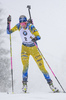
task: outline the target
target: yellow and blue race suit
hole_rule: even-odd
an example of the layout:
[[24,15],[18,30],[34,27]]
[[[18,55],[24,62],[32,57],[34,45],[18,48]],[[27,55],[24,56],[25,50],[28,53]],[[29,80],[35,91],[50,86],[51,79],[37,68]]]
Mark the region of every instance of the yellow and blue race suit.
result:
[[[48,83],[52,80],[51,79],[46,69],[45,68],[42,56],[41,56],[34,43],[31,39],[30,36],[34,37],[32,38],[36,37],[36,40],[39,40],[41,38],[37,30],[34,25],[33,25],[29,23],[27,25],[26,29],[23,29],[21,25],[20,27],[20,23],[19,23],[16,25],[9,31],[9,24],[7,27],[7,33],[9,34],[14,32],[18,30],[20,31],[20,35],[22,39],[22,45],[21,56],[21,60],[23,65],[23,69],[22,74],[23,81],[27,81],[28,79],[28,74],[29,60],[30,55],[33,57],[39,68],[43,74]],[[36,43],[37,45],[37,42]]]

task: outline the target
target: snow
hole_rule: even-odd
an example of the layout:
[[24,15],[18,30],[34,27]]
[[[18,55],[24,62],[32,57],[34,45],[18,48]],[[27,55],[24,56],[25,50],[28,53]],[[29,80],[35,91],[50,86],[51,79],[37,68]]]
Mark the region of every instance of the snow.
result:
[[[42,38],[39,42],[38,40],[38,45],[42,53],[45,57],[52,69],[56,75],[61,84],[66,91],[66,71],[66,12],[66,1],[64,0],[54,0],[56,1],[48,0],[42,0],[42,2],[41,2],[37,0],[27,0],[29,1],[23,0],[6,0],[6,3],[5,0],[0,1],[2,2],[3,8],[5,8],[6,14],[5,22],[6,20],[8,15],[12,14],[12,20],[11,27],[18,23],[18,19],[21,14],[25,14],[29,19],[26,6],[28,5],[26,4],[30,4],[32,8],[31,10],[32,14],[32,16],[34,23],[38,30]],[[26,94],[22,93],[21,94],[22,84],[22,69],[23,67],[21,61],[21,44],[22,44],[20,36],[18,31],[13,34],[12,35],[12,47],[13,65],[14,83],[14,94],[11,94],[11,89],[9,90],[10,94],[4,93],[0,93],[0,96],[1,100],[37,100],[66,100],[66,94],[64,93],[51,93],[51,91],[43,76],[35,62],[31,56],[30,55],[29,66],[29,70],[28,85],[28,89],[29,93]],[[62,90],[49,69],[44,61],[45,65],[45,66],[49,73],[52,79],[55,86],[59,88],[58,89],[62,91]],[[10,49],[9,36],[8,36],[5,31],[5,43],[4,48]],[[14,6],[14,5],[16,1],[16,6]],[[37,7],[36,9],[36,5],[37,3]],[[10,57],[9,54],[8,57]],[[5,5],[4,3],[5,1]],[[41,6],[41,10],[40,8]]]
[[2,94],[0,92],[0,96],[1,100],[65,100],[66,98],[66,94],[60,93],[59,94],[57,93],[52,94],[54,93],[44,93],[38,92],[40,93],[34,93],[20,94],[4,94],[6,93]]

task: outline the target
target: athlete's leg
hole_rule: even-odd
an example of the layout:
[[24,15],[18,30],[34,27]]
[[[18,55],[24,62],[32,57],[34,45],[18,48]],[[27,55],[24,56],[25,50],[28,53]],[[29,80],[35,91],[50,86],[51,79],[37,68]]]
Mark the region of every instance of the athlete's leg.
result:
[[43,59],[36,47],[35,45],[33,48],[32,46],[32,50],[31,54],[37,64],[39,68],[43,74],[48,83],[52,81],[49,75],[49,74],[46,69],[44,65]]
[[29,55],[27,49],[27,47],[22,45],[21,56],[21,60],[23,65],[23,69],[22,74],[23,82],[27,82],[28,77],[28,73],[29,61]]
[[49,74],[46,69],[44,65],[44,63],[42,57],[36,47],[35,45],[34,47],[31,47],[33,48],[29,51],[31,51],[31,55],[32,55],[39,68],[43,74],[45,78],[46,79],[48,84],[49,84],[50,87],[53,92],[59,92],[59,90],[55,87],[54,86],[52,81],[49,75]]

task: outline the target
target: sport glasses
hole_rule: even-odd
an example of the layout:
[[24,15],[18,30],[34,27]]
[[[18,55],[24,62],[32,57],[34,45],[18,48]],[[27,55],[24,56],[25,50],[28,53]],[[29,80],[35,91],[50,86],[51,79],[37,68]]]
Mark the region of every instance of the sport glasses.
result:
[[22,26],[28,24],[26,23],[28,22],[23,22],[19,24]]

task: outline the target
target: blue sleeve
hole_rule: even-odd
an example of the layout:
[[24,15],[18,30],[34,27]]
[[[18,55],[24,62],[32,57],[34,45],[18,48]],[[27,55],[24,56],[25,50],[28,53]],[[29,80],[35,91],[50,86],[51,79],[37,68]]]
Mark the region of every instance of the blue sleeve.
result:
[[20,23],[16,24],[17,28],[19,29],[20,27]]
[[37,35],[36,40],[40,40],[41,39],[39,35],[38,37]]
[[13,31],[9,30],[9,23],[7,26],[7,34],[11,34],[12,32]]
[[7,26],[7,34],[10,34],[9,27],[9,23]]
[[7,34],[10,34],[9,30],[7,28]]

